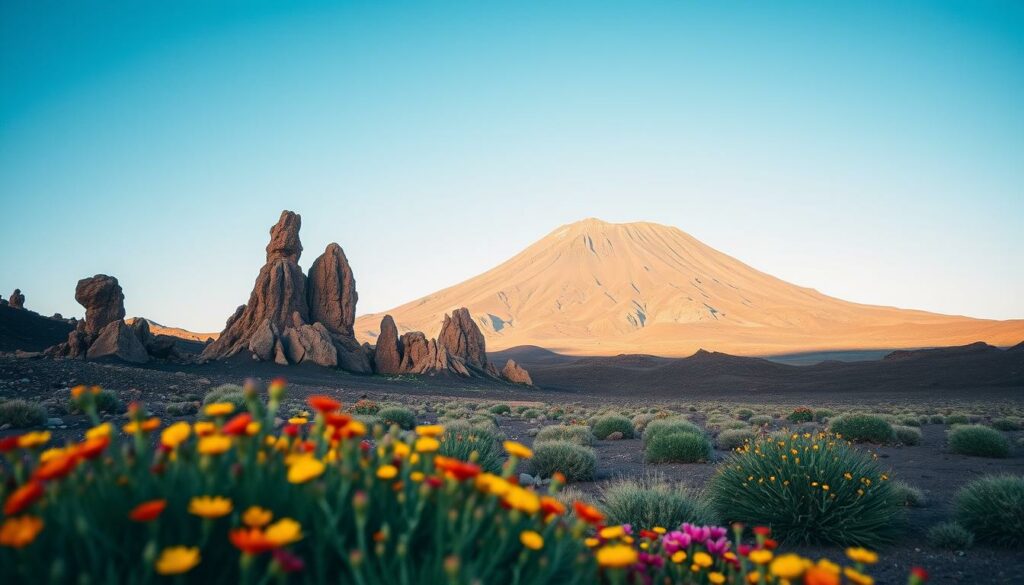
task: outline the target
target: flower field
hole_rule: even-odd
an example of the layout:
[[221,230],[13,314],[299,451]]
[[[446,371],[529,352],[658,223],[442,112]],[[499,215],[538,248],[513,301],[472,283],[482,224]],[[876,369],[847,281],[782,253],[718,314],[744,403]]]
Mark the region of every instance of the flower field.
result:
[[[558,473],[543,490],[518,485],[516,466],[534,455],[531,449],[513,441],[503,443],[507,458],[498,474],[483,470],[474,451],[464,460],[439,454],[446,429],[440,425],[419,425],[410,430],[366,425],[329,396],[309,397],[310,417],[293,417],[277,430],[274,422],[287,387],[278,379],[263,394],[253,386],[246,387],[244,409],[225,401],[206,405],[198,421],[166,424],[133,403],[122,426],[101,421],[94,405],[99,388],[75,387],[71,398],[95,423],[78,442],[57,446],[45,430],[0,439],[3,514],[0,526],[0,583],[421,583],[803,583],[814,585],[874,582],[868,573],[879,556],[865,548],[848,548],[846,567],[823,559],[815,561],[782,550],[766,526],[636,526],[606,523],[602,510],[587,501],[568,501],[559,493],[564,481]],[[925,580],[917,569],[908,577],[911,583]]]

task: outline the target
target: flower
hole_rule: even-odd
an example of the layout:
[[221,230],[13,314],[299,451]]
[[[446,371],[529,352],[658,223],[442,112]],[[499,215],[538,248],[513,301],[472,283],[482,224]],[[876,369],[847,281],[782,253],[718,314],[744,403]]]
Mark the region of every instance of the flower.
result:
[[303,537],[301,526],[298,522],[290,518],[283,518],[268,526],[265,532],[266,538],[272,542],[277,546],[284,546],[301,540]]
[[874,585],[874,579],[851,567],[846,567],[843,572],[848,580],[856,585]]
[[312,408],[317,411],[323,413],[333,412],[341,408],[342,404],[336,400],[326,395],[316,395],[308,397],[307,401]]
[[287,476],[287,480],[293,484],[302,484],[318,477],[324,473],[326,467],[324,463],[312,457],[308,456],[300,458],[289,467]]
[[112,426],[109,422],[105,422],[91,428],[86,431],[85,436],[86,439],[91,439],[110,435],[112,430]]
[[6,519],[0,527],[0,546],[16,548],[22,548],[32,543],[43,528],[43,522],[39,517],[25,515],[20,517],[10,517]]
[[710,567],[713,563],[713,559],[710,554],[703,551],[699,551],[694,553],[693,558],[694,564],[700,567],[705,568]]
[[78,462],[77,452],[72,452],[58,456],[47,461],[38,468],[37,468],[32,478],[45,481],[60,478],[67,475],[73,471]]
[[431,437],[435,438],[443,434],[445,430],[445,427],[441,425],[420,425],[415,427],[416,434],[422,437]]
[[258,528],[240,528],[229,531],[229,539],[235,547],[247,554],[253,555],[258,554],[272,550],[278,546],[274,541],[270,540],[264,532]]
[[194,430],[197,435],[201,437],[207,436],[212,434],[216,431],[216,427],[213,422],[207,421],[197,421],[194,425]]
[[207,416],[213,417],[226,416],[232,413],[235,409],[234,403],[229,402],[211,403],[205,407],[204,412]]
[[164,549],[155,563],[156,572],[162,575],[170,575],[181,574],[187,572],[196,566],[200,561],[200,556],[198,547],[173,546]]
[[574,511],[579,518],[584,521],[591,524],[598,524],[604,521],[604,515],[596,508],[577,500],[573,505]]
[[156,430],[160,425],[160,420],[156,417],[152,417],[148,419],[139,421],[133,420],[122,427],[123,432],[127,434],[146,433]]
[[296,416],[288,419],[288,424],[299,426],[304,425],[308,423],[308,418],[301,416]]
[[856,563],[869,564],[873,564],[877,562],[878,558],[878,554],[867,549],[859,547],[851,547],[846,549],[846,556]]
[[750,552],[748,557],[752,563],[759,565],[764,565],[771,561],[773,557],[773,553],[770,550],[758,549]]
[[599,549],[596,554],[597,562],[601,567],[612,568],[622,568],[630,566],[637,562],[638,554],[632,547],[624,544],[618,544],[605,546]]
[[191,426],[186,422],[177,422],[172,424],[163,431],[161,435],[161,444],[166,447],[171,449],[175,448],[189,437],[191,433]]
[[708,574],[708,579],[712,584],[719,585],[725,583],[725,575],[720,572],[715,571]]
[[242,516],[243,523],[252,528],[259,528],[264,526],[272,520],[274,514],[269,510],[267,510],[258,506],[251,506],[246,509]]
[[770,572],[775,576],[786,579],[792,579],[797,577],[802,574],[810,563],[798,555],[794,554],[784,554],[774,559],[769,567]]
[[200,437],[197,448],[199,453],[205,455],[217,455],[222,454],[230,449],[231,445],[231,441],[230,437],[223,435],[208,435]]
[[515,485],[511,485],[504,497],[504,502],[511,507],[517,510],[530,514],[536,513],[540,508],[540,499],[535,492]]
[[415,451],[421,453],[430,453],[438,451],[440,447],[440,442],[435,438],[427,436],[422,436],[417,438],[414,444]]
[[235,436],[246,434],[249,424],[253,422],[251,414],[244,412],[235,416],[223,425],[221,432],[226,435]]
[[398,469],[393,465],[384,465],[377,469],[376,476],[380,479],[385,479],[383,480],[393,479],[398,473]]
[[503,445],[505,450],[509,455],[523,459],[530,459],[533,455],[533,451],[520,443],[513,441],[504,441]]
[[146,522],[154,520],[163,512],[168,502],[164,499],[157,499],[141,503],[134,507],[129,513],[129,518],[134,521],[139,522]]
[[435,456],[434,461],[435,467],[445,472],[447,476],[455,479],[459,481],[463,481],[478,476],[481,470],[479,466],[475,464],[465,462],[452,458],[440,456]]
[[231,500],[227,498],[219,496],[198,496],[191,499],[188,510],[191,514],[209,519],[221,517],[228,514],[232,511],[233,507]]
[[609,540],[621,537],[625,535],[625,529],[620,525],[616,525],[603,528],[598,533],[602,539]]
[[840,585],[840,579],[838,571],[834,572],[822,567],[820,564],[808,568],[804,575],[804,585]]
[[10,493],[4,505],[4,514],[7,516],[13,516],[20,513],[43,495],[43,487],[41,483],[35,480],[31,480]]
[[540,550],[544,545],[544,539],[537,531],[527,530],[520,533],[520,543],[527,548],[533,550]]
[[546,517],[563,515],[566,511],[566,507],[558,499],[551,496],[541,496],[540,500],[541,508],[544,516]]
[[18,447],[27,449],[43,445],[50,441],[51,435],[50,431],[36,431],[26,433],[18,437]]
[[305,566],[303,560],[299,557],[283,549],[274,549],[272,553],[274,560],[277,564],[281,572],[286,573],[292,573],[302,570]]

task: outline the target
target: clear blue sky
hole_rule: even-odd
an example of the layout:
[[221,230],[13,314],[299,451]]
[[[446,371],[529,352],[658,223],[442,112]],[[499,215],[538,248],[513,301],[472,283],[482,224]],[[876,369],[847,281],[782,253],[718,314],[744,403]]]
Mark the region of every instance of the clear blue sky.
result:
[[248,294],[263,257],[269,227],[285,207],[303,214],[304,268],[332,240],[344,246],[357,272],[361,312],[385,309],[488,269],[559,225],[593,215],[609,221],[649,220],[674,225],[765,272],[850,300],[996,318],[1024,318],[1024,4],[1017,2],[418,2],[47,2],[0,2],[0,295],[21,286],[36,311],[81,315],[72,293],[77,279],[100,272],[116,275],[125,289],[128,313],[198,330],[217,330]]

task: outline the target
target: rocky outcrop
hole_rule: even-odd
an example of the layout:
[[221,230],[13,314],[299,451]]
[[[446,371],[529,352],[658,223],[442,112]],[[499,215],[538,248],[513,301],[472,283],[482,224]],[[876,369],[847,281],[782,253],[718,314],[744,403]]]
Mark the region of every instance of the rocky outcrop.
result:
[[311,321],[321,323],[332,333],[346,337],[354,338],[353,329],[358,298],[355,281],[352,270],[342,248],[337,243],[330,243],[322,255],[315,260],[311,266],[308,277],[308,302]]
[[402,373],[403,346],[399,338],[397,327],[391,315],[385,315],[381,322],[380,331],[374,351],[374,367],[376,372],[382,374],[398,374]]
[[502,379],[512,383],[521,384],[532,386],[533,384],[532,379],[528,372],[510,358],[502,369],[500,374]]
[[86,355],[87,359],[96,359],[108,357],[115,357],[127,362],[138,363],[145,363],[150,359],[145,347],[132,329],[122,319],[107,324],[89,346]]
[[75,296],[76,301],[86,309],[85,324],[85,334],[90,335],[96,335],[111,322],[122,320],[125,316],[124,301],[124,294],[116,278],[102,274],[98,274],[92,277],[79,280],[76,287]]
[[25,297],[21,290],[16,288],[10,296],[8,304],[11,308],[24,309]]
[[470,314],[467,308],[458,308],[450,316],[446,314],[437,340],[439,345],[444,348],[450,356],[460,358],[466,366],[480,370],[485,370],[487,366],[487,358],[485,348],[485,338]]
[[149,320],[142,318],[135,318],[132,322],[130,326],[133,332],[142,344],[146,351],[150,356],[163,359],[180,358],[176,345],[176,338],[172,336],[164,334],[155,335],[151,332]]

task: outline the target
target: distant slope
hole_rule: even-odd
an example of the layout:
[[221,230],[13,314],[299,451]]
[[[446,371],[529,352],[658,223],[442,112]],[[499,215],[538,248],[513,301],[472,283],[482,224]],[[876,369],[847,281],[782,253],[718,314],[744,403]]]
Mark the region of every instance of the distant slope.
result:
[[0,351],[41,351],[55,344],[67,341],[68,335],[75,327],[69,322],[42,316],[32,311],[23,309],[14,309],[7,306],[0,305]]
[[[220,333],[198,333],[180,328],[164,326],[149,319],[150,330],[154,335],[163,334],[172,336],[188,341],[194,341],[202,343],[209,339],[215,340],[219,337]],[[126,323],[130,325],[139,317],[125,318]]]
[[[402,331],[419,330],[435,336],[445,313],[463,305],[469,308],[484,332],[490,350],[530,344],[573,355],[612,355],[622,353],[644,353],[665,356],[687,356],[701,348],[741,355],[769,355],[813,351],[927,347],[968,344],[977,340],[1008,347],[1024,339],[1024,320],[995,321],[852,303],[782,281],[707,246],[679,229],[651,223],[610,224],[596,219],[588,219],[559,228],[504,263],[476,277],[388,311]],[[360,316],[355,325],[359,340],[374,343],[382,313]]]

